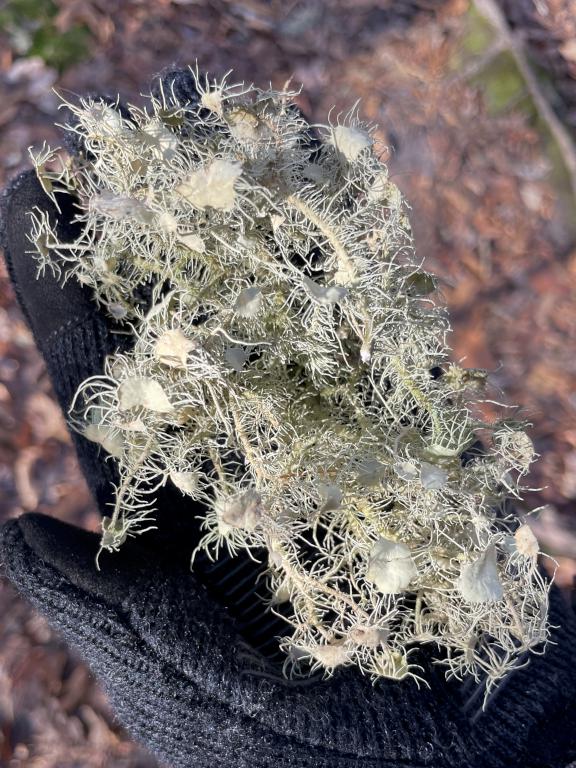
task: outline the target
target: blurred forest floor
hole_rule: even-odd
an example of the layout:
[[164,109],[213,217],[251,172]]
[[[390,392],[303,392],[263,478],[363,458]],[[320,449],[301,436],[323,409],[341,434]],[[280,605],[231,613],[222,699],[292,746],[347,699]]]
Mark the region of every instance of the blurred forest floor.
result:
[[[525,508],[543,507],[532,523],[543,549],[559,563],[557,582],[568,590],[576,573],[576,310],[573,287],[576,277],[576,6],[575,0],[328,0],[8,0],[0,5],[0,186],[28,163],[27,147],[60,143],[55,123],[58,101],[52,86],[64,94],[107,93],[140,103],[148,79],[166,66],[194,64],[217,75],[233,68],[235,77],[263,86],[303,85],[300,104],[313,121],[325,121],[328,110],[346,111],[360,98],[360,116],[379,126],[379,137],[387,147],[390,172],[410,203],[417,252],[442,280],[443,293],[451,314],[454,358],[491,371],[492,399],[520,406],[540,457],[530,476]],[[0,765],[12,768],[151,768],[157,763],[130,740],[112,718],[105,698],[85,667],[4,580],[0,584]],[[29,510],[39,510],[96,530],[99,520],[77,467],[64,421],[54,401],[44,367],[18,309],[2,265],[0,269],[0,521]]]

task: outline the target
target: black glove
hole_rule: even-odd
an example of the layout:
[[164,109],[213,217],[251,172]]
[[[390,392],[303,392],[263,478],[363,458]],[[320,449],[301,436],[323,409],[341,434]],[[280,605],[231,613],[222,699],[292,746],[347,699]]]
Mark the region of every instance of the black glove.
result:
[[[431,664],[428,649],[422,649],[419,659],[431,688],[418,687],[411,681],[380,680],[375,687],[354,667],[338,668],[331,679],[298,685],[281,680],[281,657],[274,636],[288,632],[287,624],[265,610],[256,581],[262,569],[244,553],[232,559],[224,554],[214,565],[201,552],[190,572],[190,554],[199,538],[201,507],[167,486],[157,493],[157,529],[127,541],[118,554],[101,553],[99,573],[94,562],[100,536],[33,512],[5,524],[0,532],[0,560],[13,583],[85,659],[101,682],[120,721],[128,731],[173,768],[265,768],[383,768],[387,766],[447,768],[565,768],[576,756],[576,648],[576,618],[557,590],[552,593],[551,621],[561,626],[544,656],[531,656],[529,665],[508,675],[486,712],[472,720],[477,707],[463,708],[467,698],[459,683],[446,683],[442,669]],[[81,380],[102,371],[105,356],[131,343],[102,315],[80,285],[69,280],[63,288],[49,274],[36,280],[36,267],[26,235],[30,225],[26,212],[38,205],[49,213],[64,240],[73,237],[74,200],[60,196],[60,217],[31,172],[24,173],[9,186],[3,198],[3,242],[10,275],[21,306],[44,358],[59,402],[66,411]],[[115,467],[97,445],[73,433],[82,469],[102,513],[106,515],[117,477]],[[186,72],[169,72],[163,82],[176,84],[175,95],[184,102],[196,96]]]

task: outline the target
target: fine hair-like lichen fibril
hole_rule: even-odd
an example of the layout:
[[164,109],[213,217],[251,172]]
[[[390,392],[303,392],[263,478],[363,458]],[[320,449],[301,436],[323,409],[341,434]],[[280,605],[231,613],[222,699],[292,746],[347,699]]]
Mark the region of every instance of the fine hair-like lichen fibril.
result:
[[116,552],[127,537],[153,528],[153,493],[167,481],[206,507],[202,538],[195,550],[267,553],[270,607],[289,602],[293,634],[280,640],[287,655],[284,672],[292,676],[354,664],[373,678],[419,676],[410,651],[422,643],[436,643],[448,674],[486,679],[486,692],[530,650],[547,641],[547,584],[537,566],[538,544],[529,527],[510,512],[510,500],[521,498],[521,480],[535,457],[523,423],[506,418],[488,424],[478,408],[487,373],[449,363],[447,311],[434,300],[437,282],[414,257],[406,204],[379,157],[373,129],[360,121],[355,109],[334,124],[310,126],[292,101],[297,94],[209,80],[194,72],[199,102],[182,106],[166,87],[124,116],[115,105],[91,98],[67,105],[75,120],[66,129],[79,134],[84,152],[72,159],[45,148],[33,160],[48,195],[62,189],[78,197],[81,233],[73,243],[60,242],[45,213],[33,211],[33,241],[41,265],[90,286],[98,303],[117,321],[129,324],[136,339],[132,351],[108,357],[104,373],[84,381],[70,409],[74,427],[103,447],[118,464],[121,478],[114,507],[103,522],[101,547]]

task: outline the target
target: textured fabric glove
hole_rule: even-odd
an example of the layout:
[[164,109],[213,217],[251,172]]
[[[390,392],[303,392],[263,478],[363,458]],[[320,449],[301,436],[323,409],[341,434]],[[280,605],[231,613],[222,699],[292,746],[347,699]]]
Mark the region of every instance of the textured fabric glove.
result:
[[[559,626],[544,657],[531,655],[529,665],[508,675],[485,713],[478,715],[478,704],[464,708],[467,697],[459,683],[446,683],[442,669],[432,665],[424,648],[419,659],[431,688],[417,688],[413,682],[382,680],[375,686],[354,667],[339,668],[329,680],[296,685],[268,675],[280,658],[274,636],[288,631],[285,623],[266,611],[258,595],[258,566],[245,554],[231,559],[223,555],[215,564],[200,554],[190,572],[189,556],[198,540],[202,509],[174,488],[163,487],[157,495],[157,530],[127,541],[118,554],[101,553],[99,573],[94,562],[100,536],[33,512],[6,523],[0,531],[0,563],[13,583],[83,657],[101,682],[120,721],[132,735],[173,768],[285,768],[421,768],[565,768],[576,756],[576,618],[557,590],[552,593],[551,621]],[[60,216],[30,171],[16,178],[4,193],[2,208],[3,246],[13,286],[46,364],[62,409],[67,410],[78,385],[88,376],[101,373],[105,356],[130,344],[129,338],[111,325],[79,284],[69,280],[63,288],[49,275],[38,279],[27,235],[30,225],[26,212],[37,206],[47,211],[64,239],[73,238],[74,200],[60,196]],[[102,514],[106,514],[117,478],[113,464],[97,445],[73,433],[81,466]],[[187,73],[173,72],[166,75],[183,102],[195,96]]]

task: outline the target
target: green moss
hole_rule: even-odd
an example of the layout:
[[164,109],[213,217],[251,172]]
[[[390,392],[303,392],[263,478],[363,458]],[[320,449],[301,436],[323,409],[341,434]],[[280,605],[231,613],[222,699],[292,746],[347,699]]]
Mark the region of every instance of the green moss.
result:
[[462,48],[467,54],[476,55],[480,54],[487,50],[494,41],[495,37],[495,32],[492,26],[485,17],[480,14],[472,4],[468,12],[466,22],[466,31],[462,40]]
[[90,45],[91,37],[89,30],[83,26],[75,26],[63,33],[58,33],[52,26],[43,26],[37,30],[28,53],[32,55],[40,56],[46,63],[61,72],[85,58]]
[[52,0],[9,0],[0,11],[0,26],[7,32],[12,47],[16,54],[22,56],[39,56],[45,63],[61,72],[86,57],[90,48],[91,34],[86,25],[75,25],[63,32],[57,29],[55,22],[59,9]]
[[522,76],[511,53],[506,50],[498,55],[479,73],[472,78],[471,82],[480,85],[483,91],[487,108],[490,114],[497,114],[517,105],[519,101],[526,92],[526,87]]
[[450,68],[457,72],[468,63],[476,56],[480,56],[490,49],[496,37],[495,31],[489,22],[471,5],[464,22],[463,27],[463,32],[460,38],[458,48],[454,53],[450,64]]
[[[565,231],[576,237],[575,202],[569,173],[566,167],[563,155],[546,121],[542,118],[536,105],[511,53],[505,50],[492,60],[488,66],[471,80],[483,89],[487,110],[492,114],[499,114],[512,109],[524,115],[529,125],[535,129],[541,138],[544,155],[551,166],[548,178],[556,193],[558,213],[562,220]],[[545,97],[553,108],[549,94],[550,84],[539,69],[530,66],[543,89]]]

